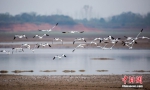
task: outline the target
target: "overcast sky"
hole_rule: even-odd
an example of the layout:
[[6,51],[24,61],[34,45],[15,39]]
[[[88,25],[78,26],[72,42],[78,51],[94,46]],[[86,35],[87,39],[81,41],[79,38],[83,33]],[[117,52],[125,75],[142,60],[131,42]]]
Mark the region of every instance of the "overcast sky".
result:
[[60,14],[64,15],[68,15],[74,18],[82,18],[86,17],[89,18],[94,17],[98,18],[103,17],[109,17],[113,15],[117,15],[122,13],[123,12],[128,12],[130,11],[135,13],[139,13],[143,15],[148,13],[149,11],[150,13],[150,0],[0,0],[0,13],[5,13],[7,12],[13,15],[19,14],[25,12],[36,12],[37,14],[44,15]]

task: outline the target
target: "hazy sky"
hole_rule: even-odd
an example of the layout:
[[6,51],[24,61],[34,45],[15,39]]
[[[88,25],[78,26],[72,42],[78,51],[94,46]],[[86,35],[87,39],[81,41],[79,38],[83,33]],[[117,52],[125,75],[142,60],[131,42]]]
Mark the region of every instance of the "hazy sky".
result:
[[98,17],[108,17],[114,15],[121,14],[119,13],[131,11],[135,13],[139,13],[143,15],[148,13],[149,11],[150,13],[150,0],[0,0],[0,13],[5,13],[7,12],[13,15],[19,14],[25,12],[36,12],[37,14],[46,15],[59,14],[68,15],[74,18],[81,18],[85,17],[89,18],[94,17],[100,18]]

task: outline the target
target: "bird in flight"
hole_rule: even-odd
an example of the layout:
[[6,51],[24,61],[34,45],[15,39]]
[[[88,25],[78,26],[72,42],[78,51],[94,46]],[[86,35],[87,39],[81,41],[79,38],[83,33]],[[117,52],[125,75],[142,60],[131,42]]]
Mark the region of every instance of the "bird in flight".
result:
[[10,51],[4,50],[0,50],[0,52],[7,53],[5,54],[10,54]]
[[64,33],[83,33],[85,31],[67,31],[65,32],[61,32]]
[[26,38],[27,39],[26,35],[15,35],[14,37],[14,41],[16,38]]
[[41,39],[45,36],[50,36],[48,34],[44,34],[41,36],[37,35],[33,36],[33,38],[38,37],[40,39]]
[[62,56],[57,55],[53,57],[53,60],[57,58],[60,59],[63,57],[68,57],[64,54],[60,55]]
[[57,22],[56,25],[51,28],[47,30],[43,29],[42,29],[38,31],[48,32],[52,31],[58,24]]
[[77,41],[81,41],[81,40],[85,42],[86,42],[85,38],[75,38],[73,42],[73,44]]
[[85,48],[85,45],[87,44],[80,44],[75,48],[74,48],[72,52],[74,52],[76,49],[82,47],[80,48]]
[[63,45],[63,41],[63,40],[59,38],[54,38],[52,42],[53,45],[54,40],[57,41],[58,41],[62,42]]
[[40,46],[44,47],[47,46],[51,47],[52,46],[48,43],[43,43],[39,44],[36,44],[37,48],[41,47]]

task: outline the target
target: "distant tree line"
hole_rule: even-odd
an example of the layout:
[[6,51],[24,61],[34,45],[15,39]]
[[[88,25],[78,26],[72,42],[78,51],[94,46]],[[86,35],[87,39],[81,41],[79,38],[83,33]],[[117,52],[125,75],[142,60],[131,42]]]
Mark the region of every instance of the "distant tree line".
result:
[[95,19],[97,18],[88,20],[86,19],[80,20],[76,20],[76,22],[84,23],[85,26],[88,26],[98,28],[115,28],[130,27],[150,27],[150,13],[146,14],[148,15],[143,16],[139,14],[137,14],[130,12],[125,12],[127,13],[123,13],[119,15],[113,16],[109,19],[107,20],[103,19],[105,18]]
[[36,13],[24,13],[17,15],[13,16],[8,13],[1,13],[0,16],[0,24],[4,24],[19,23],[34,23],[39,24],[43,23],[56,24],[58,22],[62,24],[60,25],[75,25],[76,23],[71,17],[62,15],[48,15],[50,16],[44,15],[36,15]]
[[17,15],[14,16],[9,14],[10,13],[0,13],[0,26],[2,25],[16,23],[34,23],[39,24],[43,23],[56,24],[58,22],[62,25],[74,25],[79,24],[79,23],[89,27],[98,28],[113,28],[130,27],[150,27],[150,13],[146,14],[148,15],[143,16],[139,14],[136,14],[131,12],[127,12],[119,15],[113,16],[108,20],[106,20],[103,18],[98,18],[100,19],[94,18],[89,20],[85,19],[79,20],[75,20],[68,16],[60,15],[38,15],[35,13],[24,13]]

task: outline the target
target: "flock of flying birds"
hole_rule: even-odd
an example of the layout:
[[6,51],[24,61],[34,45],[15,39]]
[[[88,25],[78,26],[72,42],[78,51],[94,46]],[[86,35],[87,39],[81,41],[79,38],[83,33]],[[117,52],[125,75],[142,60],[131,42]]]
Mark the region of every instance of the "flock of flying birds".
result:
[[[80,44],[75,47],[72,51],[73,53],[76,49],[80,48],[84,48],[88,45],[90,44],[90,45],[94,44],[97,47],[102,49],[103,50],[109,50],[113,49],[114,46],[119,42],[121,42],[123,46],[125,46],[129,48],[130,49],[132,49],[134,44],[137,44],[137,40],[140,39],[150,39],[149,37],[144,37],[146,36],[139,37],[140,35],[143,31],[143,28],[138,34],[136,37],[130,37],[124,36],[125,40],[121,40],[121,38],[114,38],[113,36],[109,36],[104,38],[99,38],[101,37],[93,39],[90,43],[87,43],[86,39],[84,38],[75,38],[73,42],[74,45],[76,43],[74,42],[81,41],[86,42],[81,44]],[[19,52],[24,52],[24,48],[26,48],[30,50],[34,53],[35,48],[43,47],[47,46],[51,47],[52,46],[48,43],[39,43],[35,44],[34,48],[31,48],[31,45],[26,43],[25,43],[20,46],[22,47],[18,47],[12,48],[12,52],[11,52],[7,50],[0,50],[0,52],[2,52],[8,54],[13,54],[14,51]],[[19,39],[25,38],[27,39],[29,38],[25,35],[15,35],[14,38],[14,40],[18,38]],[[43,39],[41,38],[49,36],[48,34],[43,34],[42,36],[38,35],[33,36],[33,38]],[[42,29],[44,30],[40,30],[38,31],[45,32],[51,32],[58,24],[59,23],[55,23],[57,24],[50,29],[46,30]],[[73,33],[71,34],[78,33],[84,33],[84,31],[69,31],[65,32],[61,32],[64,33]],[[61,55],[57,55],[53,57],[53,60],[57,58],[60,59],[63,57],[67,57],[67,56],[63,54]],[[63,45],[63,40],[59,38],[54,38],[52,42],[52,45],[54,41],[60,41]],[[103,46],[98,45],[98,43],[103,43]],[[109,44],[112,45],[108,47],[107,45]]]

